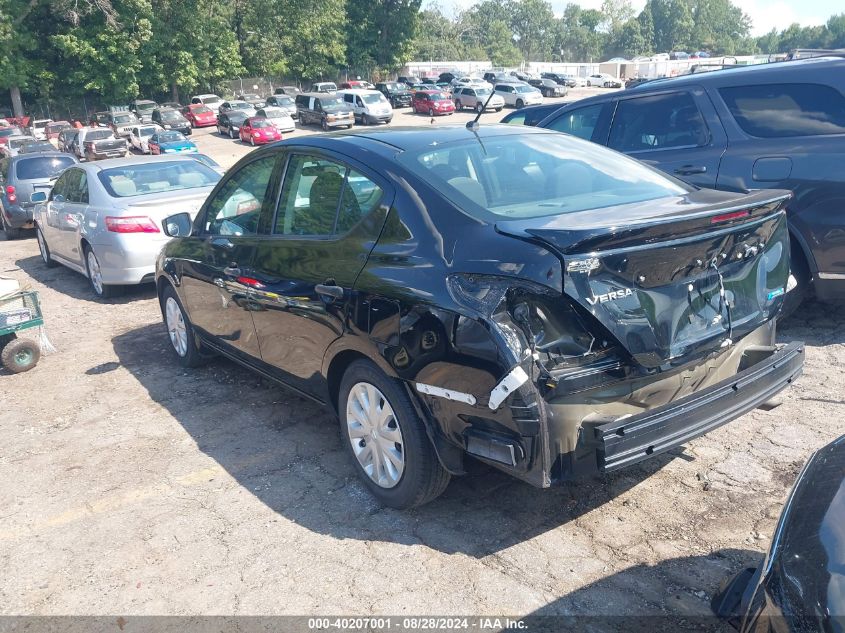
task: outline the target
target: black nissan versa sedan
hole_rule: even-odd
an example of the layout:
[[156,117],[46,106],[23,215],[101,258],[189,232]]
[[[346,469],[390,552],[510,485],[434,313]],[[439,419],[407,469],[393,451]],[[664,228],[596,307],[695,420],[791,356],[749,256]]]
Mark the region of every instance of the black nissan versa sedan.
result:
[[426,503],[442,492],[452,475],[463,474],[466,453],[541,488],[577,475],[613,471],[675,447],[769,400],[802,372],[802,344],[775,345],[775,320],[786,294],[789,245],[783,207],[790,194],[776,190],[744,194],[695,189],[621,154],[571,136],[534,128],[493,125],[359,131],[292,139],[253,152],[226,173],[192,222],[188,213],[168,217],[162,228],[172,237],[157,259],[157,289],[171,342],[182,364],[191,367],[213,352],[223,354],[336,410],[344,441],[364,482],[382,503],[399,509]]

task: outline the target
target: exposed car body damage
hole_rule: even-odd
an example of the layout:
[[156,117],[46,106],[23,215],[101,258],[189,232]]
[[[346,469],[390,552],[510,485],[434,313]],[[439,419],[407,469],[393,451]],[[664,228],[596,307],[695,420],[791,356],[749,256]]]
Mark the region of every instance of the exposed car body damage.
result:
[[[307,152],[342,161],[365,174],[385,192],[379,206],[343,237],[315,242],[245,237],[225,256],[234,260],[240,248],[255,251],[248,266],[240,264],[238,277],[217,284],[232,306],[249,314],[248,320],[233,319],[230,329],[215,320],[216,333],[199,329],[206,344],[338,410],[337,385],[349,359],[363,355],[404,386],[445,469],[459,475],[467,453],[542,488],[572,476],[612,470],[677,446],[767,401],[801,373],[803,350],[799,344],[786,348],[774,344],[775,321],[786,291],[789,247],[783,207],[790,194],[776,191],[746,195],[694,189],[672,183],[674,195],[532,218],[494,217],[466,211],[473,200],[460,204],[453,198],[474,191],[462,176],[439,182],[409,163],[416,152],[454,142],[473,143],[483,165],[497,161],[496,140],[536,134],[577,152],[605,151],[583,141],[547,132],[492,125],[477,132],[448,127],[426,134],[399,129],[322,136],[285,142],[255,152],[252,159],[275,152]],[[159,262],[160,275],[178,288],[202,258],[202,235],[166,247]],[[262,215],[258,226],[271,223]]]

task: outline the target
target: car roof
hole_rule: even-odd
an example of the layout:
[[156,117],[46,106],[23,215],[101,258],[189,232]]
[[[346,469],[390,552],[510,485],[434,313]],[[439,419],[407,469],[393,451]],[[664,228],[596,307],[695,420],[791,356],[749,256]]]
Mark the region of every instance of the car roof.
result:
[[755,77],[767,78],[771,77],[773,81],[784,73],[793,74],[805,81],[804,73],[821,68],[825,70],[832,68],[839,70],[845,70],[845,59],[837,57],[817,57],[805,59],[727,67],[710,72],[689,74],[674,77],[653,79],[639,87],[632,88],[632,90],[642,91],[660,88],[680,86],[713,82],[733,85],[744,84],[749,78],[749,74]]
[[305,96],[306,97],[312,97],[319,98],[332,97],[337,96],[332,94],[323,92],[315,92],[303,92],[297,95],[297,97]]
[[56,151],[40,152],[29,154],[19,154],[9,159],[11,163],[15,163],[25,159],[40,158],[48,158],[65,157],[74,158],[72,154],[55,150]]
[[381,92],[377,90],[373,89],[357,88],[350,88],[348,89],[342,89],[337,91],[337,94],[381,94]]
[[465,140],[474,141],[499,137],[524,134],[558,134],[549,130],[503,124],[481,124],[475,132],[460,124],[438,126],[434,129],[407,126],[397,127],[366,128],[356,127],[350,130],[296,138],[280,142],[284,145],[293,144],[302,144],[336,150],[342,153],[350,150],[354,156],[356,148],[365,146],[387,157],[394,155],[398,151],[414,151],[440,144]]

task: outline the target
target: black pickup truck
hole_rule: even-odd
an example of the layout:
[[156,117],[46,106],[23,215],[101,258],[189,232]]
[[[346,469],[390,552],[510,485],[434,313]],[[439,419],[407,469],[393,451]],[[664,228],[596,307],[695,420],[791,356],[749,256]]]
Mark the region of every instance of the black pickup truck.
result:
[[404,83],[395,82],[376,83],[376,90],[380,91],[388,100],[393,108],[404,107],[409,107],[411,104],[412,94]]
[[115,158],[128,156],[129,151],[126,139],[117,139],[111,129],[103,128],[82,128],[80,132],[78,147],[79,158],[91,161],[106,158]]

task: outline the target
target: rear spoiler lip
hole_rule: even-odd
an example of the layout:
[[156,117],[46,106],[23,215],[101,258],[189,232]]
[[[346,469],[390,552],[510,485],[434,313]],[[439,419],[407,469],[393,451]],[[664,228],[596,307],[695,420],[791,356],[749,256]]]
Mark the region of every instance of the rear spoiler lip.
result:
[[[589,227],[589,230],[605,231],[642,225],[655,225],[672,223],[715,215],[730,213],[736,211],[763,206],[777,202],[783,203],[792,198],[793,192],[781,189],[776,195],[771,195],[771,190],[760,190],[744,196],[742,203],[722,206],[717,203],[708,205],[703,209],[688,214],[649,218],[643,218],[627,221],[623,227],[599,224]],[[527,223],[538,219],[542,222],[543,218],[496,220],[496,227],[504,230],[519,226],[521,230],[526,231],[532,227],[521,228]],[[543,230],[540,226],[536,230]]]

